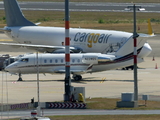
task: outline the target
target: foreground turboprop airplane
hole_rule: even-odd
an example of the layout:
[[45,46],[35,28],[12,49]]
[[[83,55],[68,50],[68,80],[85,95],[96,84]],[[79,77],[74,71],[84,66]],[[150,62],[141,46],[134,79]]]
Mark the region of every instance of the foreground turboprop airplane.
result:
[[[82,78],[81,74],[88,73],[97,72],[114,69],[123,67],[133,65],[133,52],[130,52],[132,48],[133,51],[133,42],[131,41],[127,41],[124,46],[119,49],[116,53],[112,54],[91,53],[81,53],[71,54],[71,66],[70,71],[73,76],[74,80],[81,80]],[[38,61],[37,59],[37,55],[35,54],[25,55],[27,56],[22,57],[17,61],[9,65],[4,69],[9,72],[13,74],[19,73],[19,80],[22,80],[21,75],[22,74],[30,74],[37,73],[37,60],[38,62],[39,73],[52,73],[50,74],[59,73],[65,73],[65,54],[57,54],[45,53],[43,54],[39,54],[38,57]],[[144,46],[144,40],[142,40],[138,42],[141,47],[141,48],[137,50],[138,55],[137,60],[138,63],[143,62],[143,58],[149,55],[152,50],[147,42]]]
[[[59,51],[60,50],[64,51],[65,47],[63,46],[65,38],[65,29],[61,27],[46,27],[38,26],[35,24],[27,20],[24,16],[16,0],[2,0],[4,1],[4,5],[6,18],[7,26],[1,29],[1,30],[5,31],[5,34],[18,43],[0,43],[0,45],[21,46],[40,51],[41,52],[50,52],[50,53]],[[88,29],[74,28],[70,28],[70,44],[71,44],[70,48],[71,52],[86,52],[105,53],[110,53],[118,51],[127,41],[132,40],[133,36],[133,34],[131,33],[119,31],[107,30],[94,30]],[[147,39],[145,38],[152,36],[150,35],[139,34],[139,39]],[[142,47],[137,44],[137,49],[139,49]]]

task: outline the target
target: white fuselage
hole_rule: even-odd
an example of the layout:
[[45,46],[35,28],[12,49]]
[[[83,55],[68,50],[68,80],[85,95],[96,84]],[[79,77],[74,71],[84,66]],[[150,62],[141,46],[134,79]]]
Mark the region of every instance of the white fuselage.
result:
[[[132,65],[133,63],[133,59],[132,55],[129,55],[124,58],[124,57],[117,58],[113,55],[109,55],[97,53],[88,53],[84,54],[71,54],[71,60],[70,62],[71,66],[70,70],[72,74],[81,74],[93,72],[97,72],[114,69],[119,68],[126,66]],[[50,74],[59,73],[65,73],[65,55],[63,54],[39,54],[38,57],[38,63],[39,73],[52,73]],[[31,54],[23,57],[19,60],[11,64],[5,68],[5,70],[11,72],[9,73],[13,73],[30,74],[37,73],[37,58],[36,54]],[[143,59],[139,58],[138,59],[138,63],[143,61]],[[90,65],[93,65],[91,69],[90,66]]]
[[[113,52],[110,50],[110,46],[113,46],[114,51],[116,51],[128,40],[132,37],[132,33],[118,31],[104,30],[94,30],[88,29],[74,28],[70,28],[70,45],[73,46],[77,47],[82,48],[84,52],[89,52],[102,53],[106,53],[103,51],[108,51]],[[52,27],[32,26],[23,26],[21,27],[5,27],[5,29],[8,29],[12,31],[8,32],[5,32],[7,36],[8,36],[18,43],[25,44],[43,45],[58,46],[62,46],[62,42],[66,41],[65,40],[65,29],[61,27]]]

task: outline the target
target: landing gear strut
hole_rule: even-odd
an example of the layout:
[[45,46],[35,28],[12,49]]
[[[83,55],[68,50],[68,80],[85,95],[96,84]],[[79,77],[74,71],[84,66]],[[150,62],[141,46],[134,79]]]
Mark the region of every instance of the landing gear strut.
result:
[[21,72],[20,74],[19,72],[19,77],[17,81],[23,81],[22,78]]
[[76,81],[78,81],[82,80],[82,76],[80,75],[73,75],[73,79]]

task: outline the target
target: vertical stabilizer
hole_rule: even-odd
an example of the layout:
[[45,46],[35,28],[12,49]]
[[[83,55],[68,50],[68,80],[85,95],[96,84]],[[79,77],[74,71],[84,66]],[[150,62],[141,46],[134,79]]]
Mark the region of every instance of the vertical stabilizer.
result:
[[11,27],[16,26],[36,26],[35,24],[27,20],[24,16],[16,0],[3,0],[4,2],[5,14],[6,18],[7,26]]
[[152,30],[150,19],[148,19],[148,34],[150,35],[154,35],[153,31]]
[[[117,56],[125,56],[131,54],[133,54],[134,47],[133,44],[133,40],[132,35],[127,41],[115,54]],[[141,50],[145,43],[147,39],[144,37],[145,38],[141,38],[137,39],[137,51],[138,53],[140,49]]]

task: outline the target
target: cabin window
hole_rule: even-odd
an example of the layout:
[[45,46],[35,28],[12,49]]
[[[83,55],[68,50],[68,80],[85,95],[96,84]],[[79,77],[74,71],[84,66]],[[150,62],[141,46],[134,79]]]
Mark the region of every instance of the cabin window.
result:
[[50,63],[52,63],[52,60],[50,60]]
[[61,63],[63,63],[63,59],[61,59]]
[[75,59],[72,59],[72,63],[76,62],[75,61]]
[[59,60],[55,59],[55,63],[59,62],[57,61]]
[[77,59],[77,62],[80,63],[80,59]]
[[28,58],[24,58],[20,60],[23,62],[28,62],[30,60]]
[[45,58],[44,63],[47,63],[47,60]]

